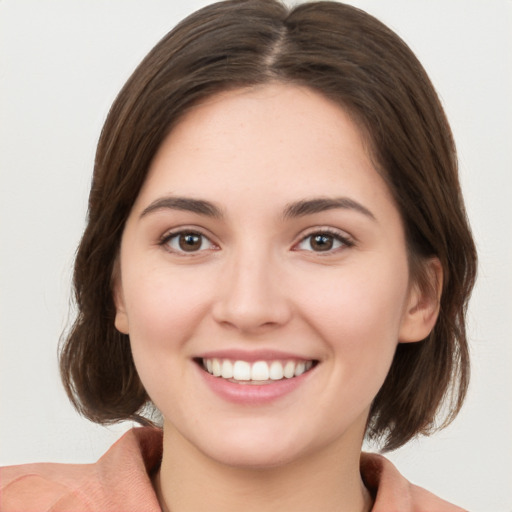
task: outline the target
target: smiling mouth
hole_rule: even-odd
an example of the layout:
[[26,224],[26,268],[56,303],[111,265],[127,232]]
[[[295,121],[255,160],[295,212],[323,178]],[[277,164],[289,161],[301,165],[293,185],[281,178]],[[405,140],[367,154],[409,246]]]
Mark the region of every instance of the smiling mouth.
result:
[[311,370],[319,362],[315,360],[303,360],[299,361],[293,360],[280,360],[247,362],[242,360],[236,360],[213,358],[200,358],[195,360],[206,372],[215,377],[221,378],[234,383],[260,385],[297,377]]

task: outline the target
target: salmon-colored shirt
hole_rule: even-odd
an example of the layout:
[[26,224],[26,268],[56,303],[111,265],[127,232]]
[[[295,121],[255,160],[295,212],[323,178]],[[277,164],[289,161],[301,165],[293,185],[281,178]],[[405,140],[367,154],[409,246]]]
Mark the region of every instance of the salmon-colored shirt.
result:
[[[132,429],[124,435],[94,464],[71,464],[39,463],[0,468],[0,512],[83,512],[87,511],[102,512],[160,512],[160,507],[150,479],[159,466],[162,454],[162,433],[160,429],[144,427]],[[364,482],[376,499],[371,512],[462,512],[463,510],[408,482],[387,459],[379,455],[363,453],[361,459],[361,472]]]

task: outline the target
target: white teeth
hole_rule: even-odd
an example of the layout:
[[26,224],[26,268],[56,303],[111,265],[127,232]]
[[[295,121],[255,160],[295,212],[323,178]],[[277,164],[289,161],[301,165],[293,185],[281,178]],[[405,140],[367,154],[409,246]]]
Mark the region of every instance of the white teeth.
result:
[[259,361],[252,364],[251,375],[251,380],[260,381],[265,381],[269,379],[269,368],[267,362],[263,361]]
[[227,379],[233,378],[233,365],[230,360],[225,360],[223,361],[222,366],[222,370],[221,374],[222,378]]
[[285,366],[284,369],[284,377],[286,378],[290,378],[294,377],[295,369],[295,363],[292,361],[288,361]]
[[270,368],[270,372],[269,372],[271,381],[272,380],[281,380],[283,377],[283,373],[284,373],[282,364],[278,361],[273,361],[271,364]]
[[233,368],[233,378],[236,380],[242,380],[246,381],[251,380],[251,367],[250,363],[243,361],[235,361]]
[[299,362],[290,360],[284,362],[279,360],[269,361],[257,361],[252,364],[248,362],[240,360],[234,361],[227,359],[222,359],[213,358],[209,359],[203,359],[203,366],[207,372],[216,377],[221,377],[225,379],[232,379],[238,381],[276,381],[284,378],[288,379],[299,376],[309,370],[313,365],[313,360]]
[[220,361],[217,359],[213,359],[212,364],[212,374],[217,377],[221,376],[221,372],[222,373]]
[[294,374],[296,377],[299,376],[305,372],[305,363],[303,362],[299,362],[296,366]]

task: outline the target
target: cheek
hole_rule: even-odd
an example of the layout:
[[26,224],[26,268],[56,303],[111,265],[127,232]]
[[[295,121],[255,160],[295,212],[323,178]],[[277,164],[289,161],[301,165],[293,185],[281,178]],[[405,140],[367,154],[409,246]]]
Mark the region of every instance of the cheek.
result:
[[334,335],[338,329],[340,333],[355,332],[379,332],[384,336],[388,333],[397,335],[403,313],[408,287],[407,265],[377,263],[373,265],[368,265],[361,269],[354,266],[345,268],[320,276],[316,273],[311,282],[301,287],[308,291],[307,295],[303,293],[304,309],[311,311],[311,319],[315,318],[319,324]]
[[208,284],[211,280],[206,279],[198,272],[172,271],[168,268],[160,269],[156,268],[142,273],[126,274],[123,284],[126,308],[128,317],[130,336],[133,345],[139,345],[155,347],[161,345],[178,347],[185,343],[191,335],[198,320],[203,314],[206,307],[207,298],[210,294]]
[[193,275],[185,270],[171,271],[166,268],[152,270],[137,274],[126,273],[124,277],[125,301],[128,315],[130,343],[136,369],[145,388],[154,403],[172,417],[178,413],[180,401],[179,397],[168,391],[174,389],[190,390],[190,386],[185,385],[190,377],[187,373],[187,362],[192,355],[194,345],[190,343],[196,334],[197,326],[204,316],[209,292],[205,284],[209,281],[198,275]]
[[364,273],[355,268],[345,268],[337,274],[323,280],[316,279],[315,286],[309,288],[316,291],[303,297],[303,311],[307,311],[309,325],[319,333],[324,341],[326,350],[333,359],[340,379],[355,390],[371,387],[376,393],[387,375],[397,344],[408,286],[408,266],[390,262],[387,266],[380,265],[366,266]]

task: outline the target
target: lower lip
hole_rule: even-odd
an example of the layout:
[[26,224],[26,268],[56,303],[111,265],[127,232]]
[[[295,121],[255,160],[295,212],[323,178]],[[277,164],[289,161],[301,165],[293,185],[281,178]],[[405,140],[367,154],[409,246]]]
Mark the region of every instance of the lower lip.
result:
[[202,377],[207,385],[212,391],[223,399],[232,403],[250,405],[257,405],[269,403],[287,395],[291,393],[308,380],[314,368],[304,373],[298,377],[294,377],[290,379],[283,379],[276,381],[265,382],[264,384],[240,384],[229,381],[220,377],[215,377],[196,365]]

